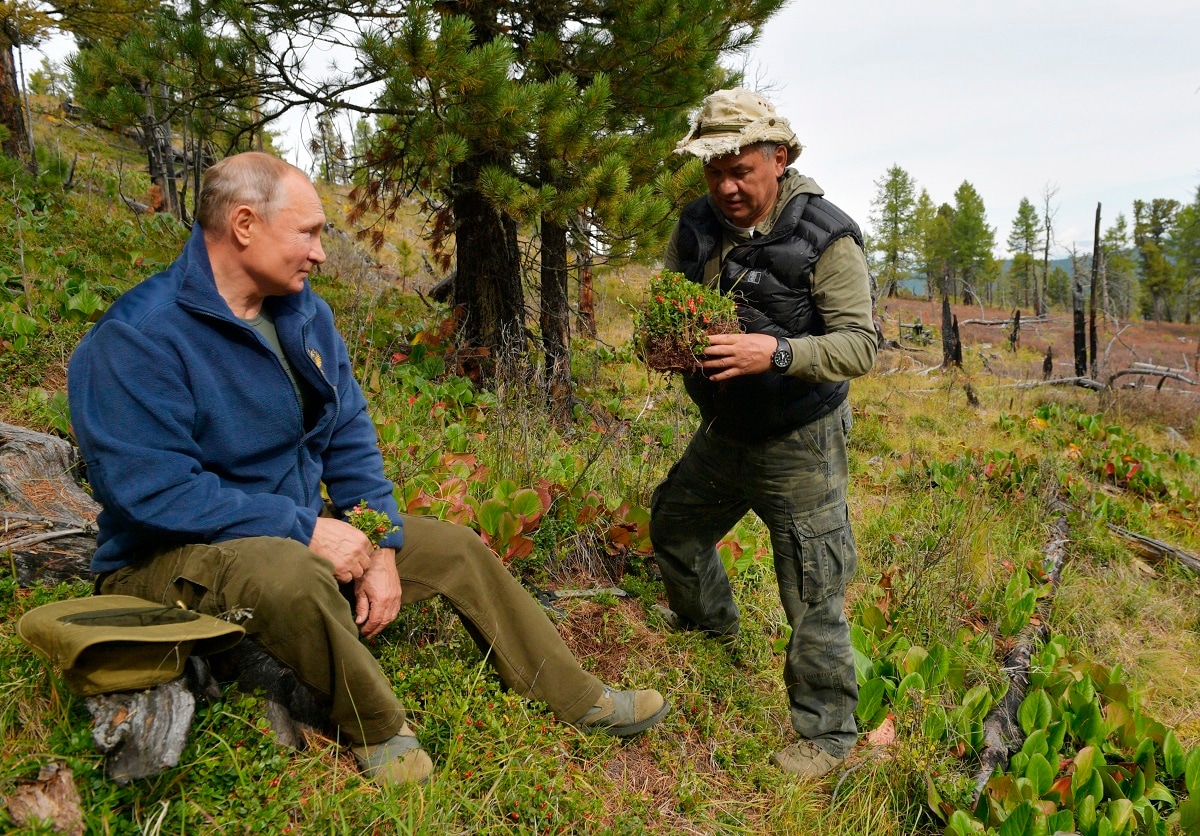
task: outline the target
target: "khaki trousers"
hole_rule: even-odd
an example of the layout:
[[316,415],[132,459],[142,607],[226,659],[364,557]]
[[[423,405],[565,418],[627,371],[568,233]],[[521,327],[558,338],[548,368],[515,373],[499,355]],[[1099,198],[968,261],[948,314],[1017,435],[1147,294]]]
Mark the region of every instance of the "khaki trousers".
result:
[[[267,650],[330,703],[330,720],[355,743],[377,743],[397,734],[406,719],[404,709],[369,649],[361,642],[350,604],[333,576],[332,564],[293,540],[265,537],[171,547],[116,571],[101,580],[100,593],[133,595],[167,604],[181,602],[190,609],[216,616],[245,607],[254,613],[244,626]],[[439,594],[447,599],[508,687],[528,698],[544,701],[560,720],[577,722],[595,703],[603,687],[598,679],[582,669],[540,606],[471,529],[427,517],[404,516],[405,543],[395,557],[405,605]]]

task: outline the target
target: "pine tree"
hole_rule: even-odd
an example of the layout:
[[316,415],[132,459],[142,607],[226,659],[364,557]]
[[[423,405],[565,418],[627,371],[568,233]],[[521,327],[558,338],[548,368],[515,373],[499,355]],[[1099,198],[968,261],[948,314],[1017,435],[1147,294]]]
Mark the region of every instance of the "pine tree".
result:
[[1134,244],[1140,264],[1142,288],[1142,315],[1155,321],[1172,321],[1176,313],[1181,313],[1180,291],[1183,285],[1180,274],[1170,259],[1167,250],[1167,239],[1175,224],[1175,216],[1180,206],[1178,200],[1157,198],[1148,203],[1140,200],[1134,200],[1134,221],[1133,234]]
[[[672,139],[685,132],[687,111],[728,77],[717,61],[725,54],[748,45],[783,0],[745,0],[732,4],[703,0],[528,0],[515,4],[499,0],[363,2],[352,0],[278,0],[248,6],[238,24],[277,69],[269,83],[280,103],[308,102],[360,109],[378,116],[379,128],[365,162],[372,175],[355,193],[359,214],[394,215],[403,201],[418,193],[435,216],[435,244],[453,236],[456,265],[454,297],[465,342],[486,348],[501,365],[520,364],[527,350],[520,228],[535,229],[546,263],[542,280],[549,317],[543,319],[543,340],[548,350],[566,340],[561,318],[566,250],[585,241],[598,253],[622,255],[662,238],[671,223],[670,203],[649,188],[652,183],[674,200],[684,179],[672,177],[664,164]],[[341,14],[355,20],[362,34],[354,42],[359,62],[353,71],[305,82],[300,61],[306,31],[320,29],[325,38],[338,32],[322,26]],[[383,91],[369,106],[349,103],[348,92],[375,81],[383,82]],[[282,29],[296,46],[295,52],[274,53]],[[550,364],[561,369],[561,355]]]
[[[216,34],[213,22],[195,4],[181,16],[168,4],[129,24],[129,29],[117,39],[87,39],[78,53],[68,60],[78,99],[88,111],[114,125],[139,129],[150,175],[162,196],[162,208],[184,219],[187,189],[191,186],[193,202],[198,194],[201,170],[206,160],[211,161],[210,145],[219,144],[223,151],[265,147],[260,137],[264,120],[253,93],[257,86],[252,56],[238,39]],[[164,61],[162,55],[176,56],[172,61]],[[176,149],[177,137],[185,148]]]
[[1128,320],[1139,305],[1139,291],[1136,262],[1131,244],[1127,218],[1122,214],[1117,214],[1112,226],[1103,234],[1101,250],[1101,288],[1102,304],[1108,316],[1115,320]]
[[1012,228],[1007,243],[1013,258],[1009,269],[1013,290],[1012,303],[1028,307],[1030,303],[1030,292],[1034,290],[1037,266],[1037,252],[1042,243],[1040,221],[1036,208],[1028,198],[1022,197],[1017,214],[1012,223]]
[[953,250],[951,262],[954,274],[960,284],[962,300],[966,303],[971,295],[982,302],[979,285],[989,273],[995,246],[995,230],[987,225],[986,212],[982,198],[970,182],[964,181],[955,192],[955,202],[953,218],[950,225],[950,238]]
[[1175,217],[1175,222],[1169,234],[1168,249],[1175,264],[1180,286],[1180,304],[1183,309],[1183,321],[1189,325],[1200,312],[1200,188],[1198,188],[1193,202],[1179,209]]
[[940,294],[945,286],[945,281],[949,268],[949,221],[953,214],[953,208],[948,205],[936,206],[926,190],[922,189],[916,203],[915,214],[915,223],[917,238],[916,265],[917,272],[924,277],[926,285],[926,297],[933,300],[936,291]]
[[882,294],[889,297],[894,296],[900,281],[911,273],[918,249],[916,180],[904,169],[895,163],[880,180],[875,181],[876,193],[871,205],[871,252],[879,254],[876,271]]

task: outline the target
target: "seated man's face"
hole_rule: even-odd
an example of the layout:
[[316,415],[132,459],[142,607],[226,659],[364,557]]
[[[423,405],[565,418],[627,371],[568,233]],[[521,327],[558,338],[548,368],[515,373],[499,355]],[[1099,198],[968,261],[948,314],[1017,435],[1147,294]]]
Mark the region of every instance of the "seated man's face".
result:
[[247,271],[255,280],[263,296],[288,295],[302,291],[308,275],[315,266],[326,261],[321,241],[321,235],[326,221],[319,197],[311,183],[300,174],[286,177],[283,186],[286,196],[282,206],[271,220],[255,218],[250,244],[243,251],[242,258]]
[[787,165],[787,149],[783,146],[777,146],[773,154],[765,157],[758,147],[749,146],[736,153],[714,158],[704,165],[704,173],[709,191],[723,215],[730,223],[742,228],[751,228],[769,215],[778,194],[778,181]]

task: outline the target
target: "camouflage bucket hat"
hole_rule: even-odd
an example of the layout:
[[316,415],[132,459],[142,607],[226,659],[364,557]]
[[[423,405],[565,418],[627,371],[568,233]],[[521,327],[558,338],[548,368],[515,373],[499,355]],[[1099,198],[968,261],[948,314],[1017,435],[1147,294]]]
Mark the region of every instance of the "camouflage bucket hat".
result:
[[55,668],[59,668],[70,691],[83,696],[120,691],[142,690],[171,680],[183,674],[184,664],[190,654],[204,655],[229,649],[239,642],[246,631],[239,625],[177,607],[170,607],[135,597],[120,595],[96,595],[42,605],[24,614],[16,626],[19,637]]
[[778,116],[773,105],[757,93],[740,88],[717,91],[706,98],[687,135],[676,144],[675,153],[696,155],[705,163],[714,158],[738,152],[745,146],[762,142],[770,142],[787,146],[789,166],[799,156],[803,148],[786,119]]

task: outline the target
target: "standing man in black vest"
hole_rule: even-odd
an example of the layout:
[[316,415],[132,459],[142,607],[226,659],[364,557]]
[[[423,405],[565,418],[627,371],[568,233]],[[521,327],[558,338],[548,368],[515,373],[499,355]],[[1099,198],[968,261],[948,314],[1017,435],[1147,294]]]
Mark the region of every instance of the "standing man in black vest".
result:
[[771,761],[787,772],[813,779],[827,774],[846,757],[858,736],[854,716],[858,693],[844,605],[845,587],[856,569],[857,557],[846,506],[848,475],[846,439],[852,423],[847,381],[870,370],[877,350],[868,274],[859,226],[831,202],[813,180],[789,168],[803,148],[787,123],[763,97],[745,89],[721,90],[706,98],[689,134],[675,148],[702,160],[709,193],[686,206],[668,244],[664,267],[735,297],[744,333],[713,336],[703,356],[703,373],[684,380],[688,392],[699,408],[703,421],[683,456],[653,493],[651,535],[671,607],[669,624],[729,638],[739,631],[739,612],[715,545],[751,509],[770,530],[780,597],[792,631],[784,669],[792,723],[801,739],[773,754]]

